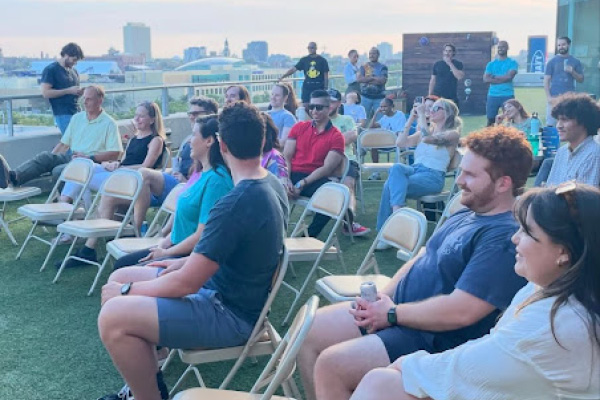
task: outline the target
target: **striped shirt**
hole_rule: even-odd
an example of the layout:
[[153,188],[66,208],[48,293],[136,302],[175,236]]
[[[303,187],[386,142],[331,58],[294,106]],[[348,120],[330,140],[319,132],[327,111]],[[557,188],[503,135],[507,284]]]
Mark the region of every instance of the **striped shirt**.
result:
[[588,136],[584,141],[573,150],[570,150],[568,143],[558,150],[550,173],[546,185],[551,186],[559,184],[573,179],[580,183],[584,183],[598,187],[600,184],[600,145],[595,141],[593,136]]

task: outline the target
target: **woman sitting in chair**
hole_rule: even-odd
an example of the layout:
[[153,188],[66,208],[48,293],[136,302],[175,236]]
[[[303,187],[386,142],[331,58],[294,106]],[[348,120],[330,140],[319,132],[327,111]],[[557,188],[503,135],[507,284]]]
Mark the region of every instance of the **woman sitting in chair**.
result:
[[266,169],[278,178],[284,185],[287,183],[288,175],[287,163],[280,151],[280,144],[279,140],[278,129],[274,121],[269,114],[262,114],[265,121],[266,128],[265,137],[265,141],[263,149],[263,154],[261,158],[261,166]]
[[495,121],[496,125],[504,124],[507,126],[514,127],[525,134],[529,134],[531,130],[531,119],[529,115],[525,110],[522,104],[517,99],[510,99],[503,103],[503,113],[497,115]]
[[[440,98],[431,107],[430,122],[434,128],[430,131],[423,127],[409,137],[406,130],[398,134],[397,147],[416,147],[414,155],[415,160],[414,165],[396,164],[390,169],[389,176],[384,185],[377,220],[377,230],[381,228],[386,219],[397,209],[405,206],[407,198],[414,198],[441,192],[444,186],[446,171],[455,152],[460,136],[460,128],[462,123],[458,115],[458,107],[450,100]],[[415,103],[414,107],[420,121],[425,119],[425,103]]]
[[530,282],[514,296],[512,303],[489,334],[448,351],[436,354],[420,351],[400,358],[387,368],[373,370],[365,376],[353,394],[352,399],[384,400],[431,399],[597,399],[600,393],[600,251],[598,245],[600,238],[600,190],[591,186],[568,182],[556,188],[530,190],[518,202],[514,211],[522,228],[512,237],[517,250],[515,272]]
[[[202,173],[199,179],[180,194],[177,203],[172,229],[169,235],[162,240],[157,247],[130,254],[119,259],[115,264],[115,268],[131,265],[164,257],[172,258],[189,255],[201,237],[208,216],[211,209],[216,202],[233,188],[233,182],[221,154],[217,138],[218,122],[215,116],[199,117],[194,127],[194,132],[191,142],[191,157],[202,164]],[[96,239],[88,239],[85,245],[78,252],[78,257],[96,260]],[[103,200],[100,205],[100,215],[104,218],[112,218],[118,204],[112,201],[109,204]],[[70,263],[77,265],[78,261],[71,258]]]
[[[162,165],[166,137],[160,109],[155,102],[141,102],[137,107],[133,121],[135,128],[135,134],[129,141],[126,148],[125,156],[122,161],[105,161],[95,166],[88,190],[84,195],[84,200],[87,208],[91,203],[91,190],[98,191],[103,182],[109,177],[112,172],[119,168],[137,169],[142,167],[157,168]],[[79,193],[81,186],[71,183],[66,183],[61,193],[61,201],[72,201]]]

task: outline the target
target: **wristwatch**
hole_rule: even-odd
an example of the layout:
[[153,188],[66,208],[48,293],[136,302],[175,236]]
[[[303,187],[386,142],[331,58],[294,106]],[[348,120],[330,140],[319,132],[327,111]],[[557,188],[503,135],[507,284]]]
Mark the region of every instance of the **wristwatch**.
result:
[[129,282],[122,285],[121,290],[121,295],[127,295],[130,291],[133,284],[133,282]]
[[387,314],[387,321],[393,326],[397,325],[396,306],[395,304],[394,306],[390,308]]

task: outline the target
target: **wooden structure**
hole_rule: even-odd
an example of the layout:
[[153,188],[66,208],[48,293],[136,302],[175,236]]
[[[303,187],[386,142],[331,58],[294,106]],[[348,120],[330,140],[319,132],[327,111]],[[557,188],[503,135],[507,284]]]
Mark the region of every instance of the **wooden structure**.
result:
[[[488,85],[483,82],[483,76],[487,63],[491,61],[495,51],[496,40],[494,32],[456,32],[454,33],[416,33],[403,35],[403,74],[402,78],[403,88],[406,92],[407,100],[407,110],[412,105],[415,97],[427,95],[433,64],[437,61],[442,59],[444,44],[451,43],[456,46],[457,52],[455,58],[464,64],[465,79],[458,82],[457,89],[461,112],[463,114],[474,114],[478,115],[485,114],[485,107]],[[471,82],[471,92],[467,97],[465,83],[468,78]]]

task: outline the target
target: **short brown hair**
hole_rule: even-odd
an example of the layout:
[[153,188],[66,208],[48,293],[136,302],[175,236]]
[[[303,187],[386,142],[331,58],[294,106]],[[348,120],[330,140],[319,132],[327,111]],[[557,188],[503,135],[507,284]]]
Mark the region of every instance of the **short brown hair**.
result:
[[464,139],[463,144],[471,151],[476,154],[489,160],[491,164],[487,172],[494,181],[503,176],[507,176],[511,178],[513,185],[513,195],[517,196],[522,193],[524,187],[532,167],[533,162],[533,158],[531,146],[522,133],[515,128],[502,126],[495,126],[482,129],[471,133]]

